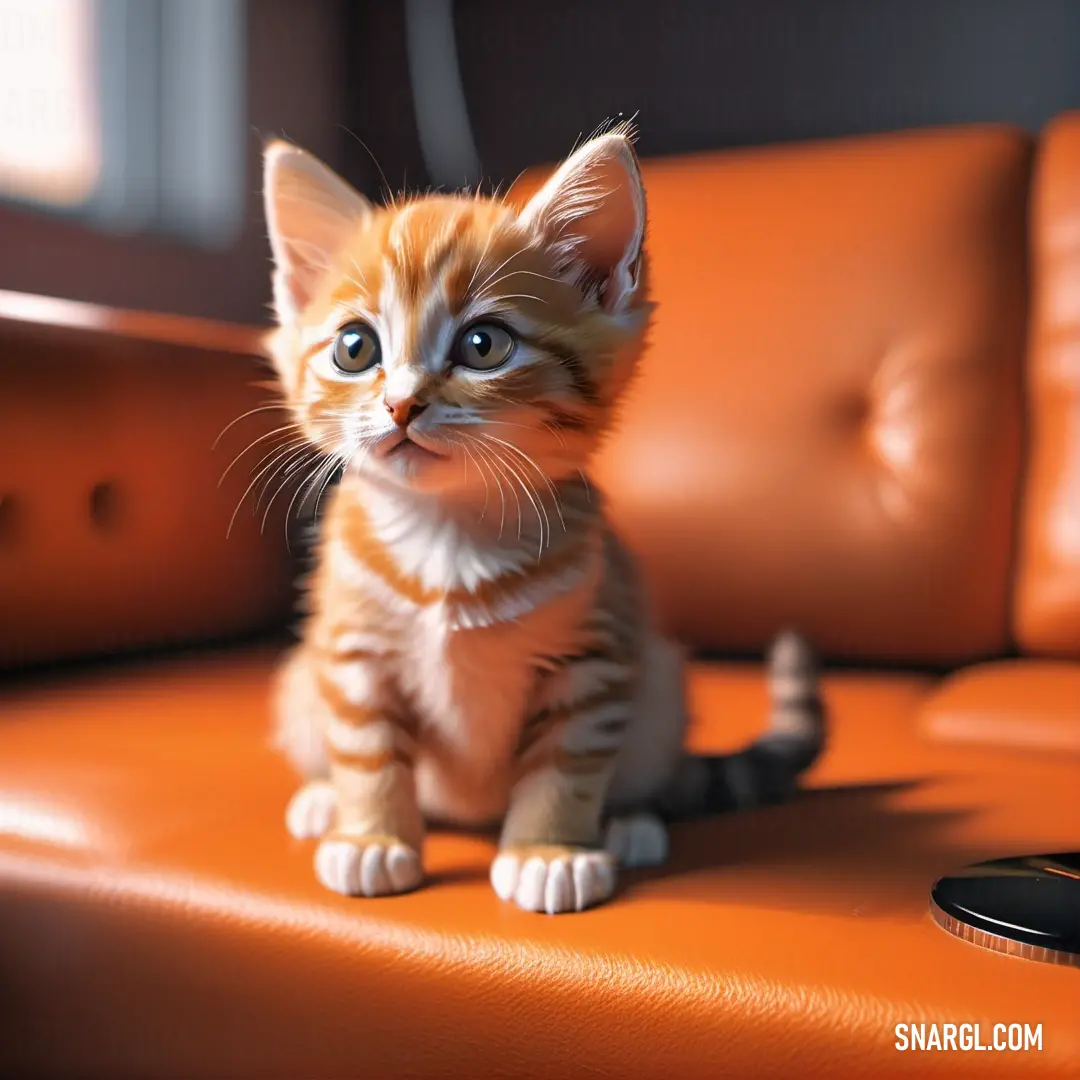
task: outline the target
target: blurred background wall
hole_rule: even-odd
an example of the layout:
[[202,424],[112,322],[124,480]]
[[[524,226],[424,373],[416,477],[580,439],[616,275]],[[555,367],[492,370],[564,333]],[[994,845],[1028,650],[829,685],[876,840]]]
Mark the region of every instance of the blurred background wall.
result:
[[0,287],[89,301],[252,322],[267,322],[268,252],[259,204],[258,156],[263,138],[281,134],[312,149],[373,197],[383,185],[373,155],[392,187],[454,186],[481,178],[509,182],[526,165],[556,158],[607,117],[638,112],[643,156],[953,123],[1006,121],[1036,131],[1052,114],[1080,106],[1080,0],[347,0],[0,0]]

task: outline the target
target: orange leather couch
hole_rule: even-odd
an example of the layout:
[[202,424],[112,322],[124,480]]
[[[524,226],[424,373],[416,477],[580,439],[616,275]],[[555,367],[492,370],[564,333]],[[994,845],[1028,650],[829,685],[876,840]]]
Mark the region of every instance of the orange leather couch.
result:
[[[222,642],[282,623],[294,571],[280,510],[233,513],[282,419],[274,410],[250,414],[210,447],[226,423],[264,401],[253,331],[91,309],[10,294],[0,296],[0,661],[10,669],[0,692],[0,1064],[4,1076],[213,1077],[606,1077],[1080,1075],[1080,986],[1077,970],[998,955],[946,935],[927,914],[934,877],[975,859],[1080,848],[1080,117],[1066,116],[1035,140],[1008,128],[951,129],[646,163],[658,320],[642,376],[598,471],[621,526],[642,557],[668,628],[714,657],[693,668],[694,745],[715,750],[744,740],[761,722],[765,695],[756,656],[780,624],[801,625],[830,660],[831,745],[796,803],[677,828],[667,869],[628,875],[616,903],[578,916],[548,919],[499,903],[485,881],[493,844],[485,837],[436,835],[429,846],[430,885],[402,899],[348,900],[322,891],[312,875],[310,846],[288,839],[281,816],[295,781],[267,745],[267,684],[282,638]],[[896,1023],[1041,1023],[1041,1053],[901,1053],[894,1048]],[[134,646],[158,651],[93,663],[82,657]],[[227,462],[255,439],[257,443],[218,487]]]

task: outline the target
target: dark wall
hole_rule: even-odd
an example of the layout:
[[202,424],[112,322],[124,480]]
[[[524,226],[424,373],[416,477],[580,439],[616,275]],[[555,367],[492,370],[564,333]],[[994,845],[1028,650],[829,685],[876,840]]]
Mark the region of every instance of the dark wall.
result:
[[[455,35],[467,104],[485,175],[494,181],[511,180],[524,166],[564,155],[579,136],[615,114],[639,112],[642,154],[650,155],[948,123],[1004,120],[1036,130],[1054,113],[1080,106],[1080,0],[456,0]],[[312,149],[372,196],[382,187],[374,155],[392,187],[424,188],[430,183],[418,140],[408,70],[403,0],[251,0],[248,4],[247,220],[239,241],[229,250],[211,253],[153,237],[117,237],[0,206],[0,287],[113,304],[256,322],[267,321],[268,251],[258,197],[261,138],[280,133]]]
[[[511,0],[456,0],[456,40],[466,97],[485,176],[511,180],[524,166],[565,155],[578,136],[619,113],[639,113],[642,154],[660,154],[951,123],[1004,120],[1036,130],[1055,113],[1080,106],[1080,0]],[[399,185],[404,172],[417,187],[428,183],[411,118],[401,1],[355,5],[349,37],[356,43],[358,62],[347,69],[352,124],[373,147],[392,182]],[[371,169],[356,153],[349,162],[358,178],[369,182]]]

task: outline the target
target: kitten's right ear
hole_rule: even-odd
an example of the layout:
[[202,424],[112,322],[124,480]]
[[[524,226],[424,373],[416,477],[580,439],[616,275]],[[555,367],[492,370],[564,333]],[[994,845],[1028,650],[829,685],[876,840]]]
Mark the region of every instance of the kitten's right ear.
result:
[[294,319],[312,299],[324,274],[333,267],[341,248],[370,218],[374,208],[367,200],[318,159],[299,148],[276,139],[267,146],[264,156],[264,207],[275,266],[273,283],[274,303],[279,322],[286,323]]
[[561,262],[560,273],[573,275],[577,280],[598,286],[596,295],[607,312],[619,312],[630,306],[639,286],[645,226],[645,191],[632,141],[630,125],[620,124],[604,135],[594,138],[578,148],[530,199],[521,212],[518,220],[542,237]]

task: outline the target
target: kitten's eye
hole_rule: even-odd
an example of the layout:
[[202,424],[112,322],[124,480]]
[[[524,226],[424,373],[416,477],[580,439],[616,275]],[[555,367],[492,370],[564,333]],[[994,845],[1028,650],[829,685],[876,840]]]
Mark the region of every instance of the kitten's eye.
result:
[[475,370],[491,370],[505,363],[513,352],[516,343],[514,338],[507,330],[492,324],[476,324],[465,331],[459,342],[457,360],[462,365]]
[[357,322],[347,325],[339,333],[333,345],[333,362],[338,369],[349,374],[357,374],[368,370],[378,364],[381,358],[381,349],[378,338],[374,330],[366,324]]

